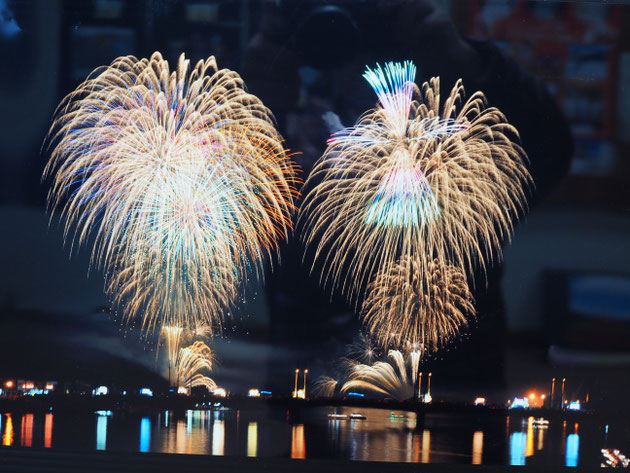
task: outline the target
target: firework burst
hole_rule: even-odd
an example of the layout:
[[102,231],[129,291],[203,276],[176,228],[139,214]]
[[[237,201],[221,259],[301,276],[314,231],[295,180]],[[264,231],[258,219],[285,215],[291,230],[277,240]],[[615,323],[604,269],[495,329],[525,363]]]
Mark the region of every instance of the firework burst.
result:
[[212,371],[215,359],[211,349],[203,341],[196,341],[191,345],[179,350],[175,366],[177,377],[177,385],[189,388],[200,386],[204,386],[211,392],[217,388],[216,382],[206,375]]
[[[445,100],[441,102],[439,78],[433,78],[420,89],[414,84],[415,68],[409,61],[403,64],[388,63],[384,69],[367,70],[364,75],[379,97],[379,105],[362,116],[357,124],[332,135],[324,154],[316,164],[304,187],[309,189],[300,210],[303,243],[313,255],[312,271],[318,272],[324,285],[340,291],[356,304],[369,284],[384,268],[387,274],[398,263],[411,270],[408,261],[413,260],[413,270],[426,276],[438,266],[445,266],[471,278],[477,269],[483,273],[494,258],[500,257],[501,242],[511,234],[515,220],[525,211],[527,191],[532,182],[526,167],[526,155],[517,143],[518,134],[498,109],[487,107],[483,93],[477,92],[464,102],[462,84],[459,80]],[[431,287],[431,275],[415,289]],[[393,282],[394,277],[385,275],[379,278]],[[379,318],[369,315],[368,322]]]
[[378,361],[370,365],[357,363],[348,370],[347,381],[341,386],[341,392],[345,393],[351,390],[368,391],[389,398],[399,400],[407,400],[414,397],[414,387],[417,382],[421,355],[419,351],[411,351],[406,355],[398,350],[390,350],[386,361]]
[[422,270],[417,259],[405,258],[394,263],[377,274],[376,278],[369,285],[361,314],[367,329],[379,344],[385,346],[399,343],[420,347],[422,351],[434,351],[457,335],[475,313],[472,296],[465,275],[456,267],[440,264],[436,259]]
[[106,289],[127,318],[141,316],[143,328],[150,329],[162,324],[191,328],[216,324],[237,297],[239,285],[250,273],[260,276],[263,262],[275,253],[278,240],[286,237],[290,230],[297,183],[295,167],[282,144],[269,110],[254,96],[246,92],[242,79],[233,71],[218,68],[213,57],[192,67],[182,54],[174,72],[158,52],[149,58],[119,57],[109,66],[97,70],[59,105],[49,139],[54,151],[43,175],[53,178],[48,200],[52,209],[60,209],[65,221],[65,236],[81,245],[94,233],[93,262],[106,270]]

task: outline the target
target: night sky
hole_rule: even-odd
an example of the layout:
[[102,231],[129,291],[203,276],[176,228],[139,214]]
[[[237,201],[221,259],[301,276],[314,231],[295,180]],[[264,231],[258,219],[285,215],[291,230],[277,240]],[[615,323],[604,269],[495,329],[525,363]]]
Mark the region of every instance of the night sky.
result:
[[[569,173],[576,145],[571,124],[545,84],[490,42],[463,39],[447,16],[426,1],[412,2],[377,2],[321,12],[317,2],[283,2],[277,11],[266,2],[254,2],[246,42],[204,24],[188,28],[182,1],[154,0],[146,11],[134,3],[119,20],[94,19],[95,12],[79,1],[1,0],[0,5],[0,105],[0,376],[128,385],[163,384],[164,358],[157,356],[155,336],[144,337],[132,326],[122,326],[104,293],[102,271],[90,267],[90,244],[71,252],[69,241],[64,245],[62,224],[46,212],[47,183],[40,179],[49,152],[42,148],[57,103],[79,83],[74,76],[123,54],[147,55],[160,49],[170,61],[185,50],[193,60],[216,53],[220,65],[239,71],[249,87],[274,113],[278,126],[306,176],[323,150],[330,131],[325,112],[332,112],[347,127],[376,102],[371,89],[361,76],[366,64],[411,58],[420,67],[417,82],[439,74],[446,89],[462,76],[468,92],[483,89],[491,105],[499,107],[519,130],[537,187],[531,198],[532,213],[518,229],[506,252],[506,263],[490,270],[488,286],[476,288],[478,319],[462,338],[426,362],[442,381],[435,389],[464,398],[482,389],[511,395],[527,385],[544,387],[553,374],[567,372],[581,379],[573,385],[577,396],[584,385],[595,383],[614,391],[619,366],[587,370],[559,365],[548,358],[548,312],[543,300],[542,270],[590,270],[627,276],[630,267],[628,242],[630,200],[627,193],[628,165],[621,165],[594,180]],[[295,236],[281,246],[280,260],[268,265],[264,282],[251,281],[224,332],[210,343],[220,363],[214,377],[218,384],[241,393],[252,386],[288,393],[294,368],[309,368],[314,376],[334,373],[334,361],[344,354],[344,347],[359,337],[361,325],[354,311],[339,295],[324,291],[302,262],[302,250]],[[132,31],[133,42],[122,38],[92,55],[76,45],[82,33],[100,25],[115,25]],[[577,302],[597,313],[598,293]],[[622,281],[614,297],[627,302],[628,286]],[[620,316],[625,331],[630,323],[626,312]],[[623,142],[628,133],[621,133],[610,142]],[[406,23],[399,13],[403,11],[416,22]],[[375,17],[382,19],[380,28],[373,28]],[[238,15],[237,9],[220,13]],[[589,218],[601,225],[589,226]]]

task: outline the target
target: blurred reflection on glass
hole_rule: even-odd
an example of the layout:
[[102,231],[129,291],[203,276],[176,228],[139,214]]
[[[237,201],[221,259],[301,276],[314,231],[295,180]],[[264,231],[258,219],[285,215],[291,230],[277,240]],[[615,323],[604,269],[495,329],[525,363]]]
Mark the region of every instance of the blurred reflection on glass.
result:
[[223,420],[215,419],[213,423],[212,438],[212,455],[216,455],[220,456],[224,455],[225,447],[225,425]]
[[577,467],[578,463],[579,447],[579,435],[576,433],[568,436],[566,442],[566,450],[565,465],[568,467]]
[[48,412],[45,416],[44,433],[44,448],[51,448],[52,444],[52,438],[53,418],[53,414]]
[[99,415],[97,418],[96,437],[96,450],[105,450],[106,448],[107,427],[108,417]]
[[483,431],[476,431],[473,435],[472,460],[472,464],[478,465],[482,464],[483,442],[483,438],[484,436]]
[[32,447],[33,425],[33,414],[26,414],[22,416],[21,427],[21,433],[20,440],[21,446],[26,447]]
[[257,448],[258,426],[258,422],[249,422],[248,426],[247,439],[247,457],[257,457]]
[[422,436],[422,457],[421,459],[422,463],[429,463],[430,459],[430,447],[431,435],[429,429],[424,429]]
[[291,457],[295,459],[305,459],[306,457],[305,446],[304,427],[303,423],[298,425],[294,425],[292,429]]
[[151,422],[148,417],[144,417],[141,421],[140,428],[140,452],[150,452],[151,427]]
[[169,411],[167,411],[169,410],[165,411],[165,427],[168,427],[169,423]]
[[525,456],[527,436],[524,432],[513,432],[510,436],[510,465],[525,465]]
[[525,456],[528,457],[534,455],[534,428],[533,424],[534,418],[529,416],[528,420],[527,429],[526,445],[526,449]]
[[2,439],[2,444],[5,446],[11,446],[13,443],[13,425],[12,418],[11,414],[6,414],[7,417],[6,422],[5,430]]

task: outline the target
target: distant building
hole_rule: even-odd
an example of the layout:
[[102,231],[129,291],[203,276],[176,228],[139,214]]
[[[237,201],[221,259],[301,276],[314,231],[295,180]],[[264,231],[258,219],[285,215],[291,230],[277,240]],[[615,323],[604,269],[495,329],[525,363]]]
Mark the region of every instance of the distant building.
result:
[[57,381],[52,381],[38,382],[27,380],[18,380],[14,387],[17,394],[22,396],[29,395],[45,395],[50,394],[56,390],[57,386]]

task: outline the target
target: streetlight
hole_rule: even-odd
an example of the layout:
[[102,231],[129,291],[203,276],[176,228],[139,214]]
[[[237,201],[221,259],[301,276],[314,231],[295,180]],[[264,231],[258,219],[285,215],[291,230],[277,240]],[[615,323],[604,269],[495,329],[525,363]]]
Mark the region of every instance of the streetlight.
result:
[[551,395],[550,402],[550,407],[553,408],[553,404],[555,387],[555,377],[553,378],[552,379]]
[[304,372],[304,386],[303,384],[304,399],[306,399],[306,380],[308,372],[308,369],[305,369]]
[[295,372],[295,386],[293,394],[294,399],[295,398],[297,398],[298,383],[298,379],[299,369],[296,369]]
[[561,393],[562,405],[564,405],[565,404],[564,399],[564,390],[566,378],[563,378],[562,381],[562,395]]
[[431,396],[430,394],[431,382],[432,372],[429,372],[428,375],[428,380],[427,395],[430,399]]

